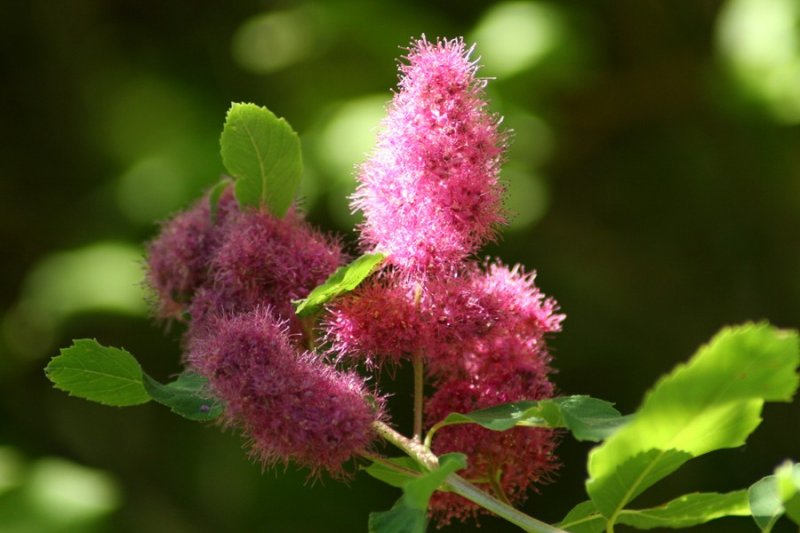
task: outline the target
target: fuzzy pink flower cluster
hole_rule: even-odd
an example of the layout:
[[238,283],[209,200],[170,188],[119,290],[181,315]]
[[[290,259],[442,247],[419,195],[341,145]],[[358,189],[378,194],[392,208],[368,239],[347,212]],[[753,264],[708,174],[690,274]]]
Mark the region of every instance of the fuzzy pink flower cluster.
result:
[[430,42],[423,39],[412,44],[406,64],[401,65],[400,89],[390,106],[373,155],[361,168],[358,177],[360,184],[354,196],[353,210],[363,211],[365,218],[360,228],[362,242],[366,248],[387,253],[395,265],[410,272],[429,271],[455,264],[476,251],[487,240],[494,236],[496,226],[505,220],[501,210],[503,189],[498,178],[506,136],[498,130],[499,119],[487,112],[483,92],[485,82],[475,77],[476,68],[462,40]]
[[[484,82],[475,77],[476,67],[461,40],[429,42],[424,39],[414,42],[401,71],[400,89],[393,99],[373,156],[360,168],[359,185],[351,206],[364,213],[360,239],[366,250],[380,250],[389,256],[383,271],[355,291],[329,305],[325,328],[326,339],[337,356],[378,366],[412,357],[423,357],[428,381],[436,390],[426,401],[425,422],[429,427],[453,412],[467,412],[508,402],[549,398],[554,395],[546,336],[559,330],[563,319],[554,300],[545,297],[534,284],[534,275],[494,262],[479,263],[470,257],[493,235],[504,217],[498,172],[507,135],[498,131],[500,119],[488,113],[483,96]],[[460,451],[468,455],[468,467],[461,474],[489,492],[500,490],[508,501],[520,503],[535,484],[547,481],[556,469],[554,431],[522,427],[505,432],[493,432],[470,424],[439,429],[431,445],[435,454]],[[440,524],[475,516],[484,510],[456,494],[436,492],[430,503],[430,513]]]
[[[309,325],[296,318],[290,301],[304,297],[345,261],[339,242],[312,229],[295,210],[278,219],[260,210],[239,209],[230,189],[223,194],[213,218],[206,199],[166,223],[149,249],[148,280],[158,297],[156,312],[160,318],[190,321],[186,336],[187,364],[208,379],[211,392],[226,403],[223,423],[240,428],[252,443],[253,454],[266,464],[292,461],[316,471],[341,472],[344,460],[370,449],[374,423],[384,418],[382,397],[368,393],[364,379],[354,372],[339,370],[334,363],[364,363],[372,371],[412,358],[423,363],[431,393],[425,402],[424,421],[429,428],[453,412],[463,413],[508,402],[549,398],[554,395],[547,338],[562,326],[556,303],[538,290],[532,273],[494,261],[478,262],[473,256],[505,220],[499,171],[508,135],[499,130],[500,118],[488,112],[476,66],[462,40],[422,40],[414,41],[400,69],[400,83],[372,156],[359,170],[359,186],[352,199],[352,208],[365,214],[359,237],[365,251],[380,251],[388,256],[380,271],[353,291],[330,302],[319,324],[322,342],[331,352],[320,355],[308,350]],[[469,464],[461,474],[481,488],[517,504],[557,470],[555,431],[538,428],[519,428],[495,433],[472,424],[440,428],[432,442],[433,453],[464,452]],[[430,501],[430,514],[441,524],[476,516],[485,510],[453,493],[436,492]]]
[[300,325],[290,301],[304,297],[327,278],[345,259],[338,241],[323,235],[309,226],[297,212],[290,210],[281,220],[259,209],[240,210],[229,187],[221,197],[213,218],[207,197],[163,225],[160,236],[149,247],[147,280],[157,296],[156,313],[159,318],[189,321],[185,342],[188,365],[209,380],[210,391],[225,403],[224,424],[240,428],[252,443],[252,451],[264,464],[293,461],[316,472],[323,469],[338,474],[345,460],[367,448],[374,436],[370,424],[382,416],[380,397],[369,402],[364,380],[355,374],[339,371],[305,349]]

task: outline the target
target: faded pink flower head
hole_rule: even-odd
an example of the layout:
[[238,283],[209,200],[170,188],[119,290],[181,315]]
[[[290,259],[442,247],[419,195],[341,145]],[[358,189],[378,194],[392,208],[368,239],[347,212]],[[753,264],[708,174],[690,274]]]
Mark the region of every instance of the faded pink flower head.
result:
[[189,209],[176,215],[171,219],[163,224],[159,236],[148,245],[147,264],[147,283],[154,291],[158,299],[155,312],[158,317],[164,319],[180,318],[194,293],[208,278],[209,262],[222,240],[222,229],[226,220],[239,211],[231,187],[227,187],[219,199],[216,220],[212,221],[208,194],[205,195]]
[[353,372],[338,371],[310,352],[299,352],[288,336],[286,323],[277,321],[271,312],[263,307],[231,317],[218,317],[204,337],[193,339],[188,360],[190,365],[209,380],[211,391],[225,403],[224,423],[240,428],[251,441],[252,451],[265,465],[293,461],[316,472],[326,469],[334,475],[342,473],[342,464],[356,454],[369,448],[375,436],[370,425],[382,416],[381,399],[375,399],[377,405],[371,406],[363,379]]
[[364,212],[364,220],[360,227],[362,244],[367,248],[386,252],[393,264],[410,273],[420,273],[454,265],[476,251],[483,243],[494,237],[497,226],[505,220],[502,210],[503,188],[498,178],[506,136],[498,130],[500,119],[487,111],[483,91],[486,82],[475,77],[477,68],[461,39],[428,42],[424,37],[411,45],[406,64],[400,66],[401,80],[371,158],[361,166],[358,177],[360,183],[352,201],[353,210]]
[[[497,479],[497,485],[512,504],[519,504],[527,498],[529,490],[539,484],[549,481],[558,466],[554,454],[557,432],[548,429],[519,427],[503,432],[496,432],[470,424],[444,427],[435,434],[431,450],[438,455],[450,452],[464,452],[468,458],[468,467],[459,473],[487,492],[494,493],[490,479]],[[494,367],[493,371],[474,378],[449,381],[441,385],[428,401],[425,408],[426,424],[431,426],[453,412],[467,413],[474,410],[526,399],[535,400],[553,397],[553,386],[543,370],[522,365],[517,367]],[[446,525],[453,519],[464,520],[488,513],[485,509],[453,493],[436,492],[430,501],[429,513],[441,525]]]
[[258,210],[247,210],[228,221],[225,227],[225,238],[210,260],[210,273],[208,282],[199,290],[190,308],[195,329],[202,327],[208,318],[218,315],[246,312],[260,306],[270,306],[277,316],[294,324],[296,320],[291,300],[304,298],[315,287],[323,282],[346,259],[338,241],[314,230],[296,211],[290,210],[282,219]]

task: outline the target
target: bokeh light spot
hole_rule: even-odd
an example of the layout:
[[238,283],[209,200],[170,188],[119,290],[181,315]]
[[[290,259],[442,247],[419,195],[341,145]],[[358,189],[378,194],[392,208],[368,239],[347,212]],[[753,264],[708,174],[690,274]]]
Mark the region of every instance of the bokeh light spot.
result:
[[717,23],[717,44],[719,52],[736,80],[744,90],[757,100],[763,103],[776,120],[787,123],[800,123],[800,4],[795,0],[729,0],[720,13]]
[[32,465],[26,488],[29,500],[39,514],[51,516],[62,524],[89,520],[112,511],[119,505],[120,499],[118,488],[112,478],[103,472],[85,467],[57,458],[46,458],[38,461]]
[[554,7],[536,2],[506,2],[491,7],[483,16],[470,36],[470,41],[479,43],[480,62],[485,68],[485,74],[507,77],[533,67],[555,49],[564,36],[564,23],[559,13]]
[[387,95],[367,95],[343,103],[333,112],[327,122],[323,125],[319,141],[316,146],[318,159],[340,181],[352,181],[356,165],[365,160],[375,144],[379,124],[385,115]]
[[117,200],[122,212],[132,221],[144,224],[163,218],[180,207],[186,196],[190,194],[191,180],[186,174],[184,167],[167,156],[159,155],[152,155],[139,160],[118,179],[116,192]]
[[8,446],[2,446],[0,449],[0,494],[1,494],[20,485],[22,481],[24,467],[24,463],[22,457],[15,449]]
[[305,59],[314,52],[318,39],[312,12],[307,7],[293,10],[267,13],[250,18],[239,27],[233,37],[232,46],[232,54],[234,59],[243,69],[260,74],[273,72],[292,65]]
[[100,242],[71,251],[55,253],[47,257],[34,267],[25,282],[22,298],[41,310],[59,317],[86,311],[111,311],[142,316],[146,311],[144,300],[142,256],[141,249],[130,244],[117,242]]

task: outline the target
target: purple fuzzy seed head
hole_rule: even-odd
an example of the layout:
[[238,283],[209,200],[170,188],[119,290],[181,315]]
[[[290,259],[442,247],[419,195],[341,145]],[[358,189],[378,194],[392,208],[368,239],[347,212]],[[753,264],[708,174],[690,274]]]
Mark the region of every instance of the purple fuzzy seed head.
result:
[[225,228],[225,238],[211,261],[211,278],[199,293],[192,305],[191,310],[195,327],[203,325],[205,319],[216,315],[246,312],[260,306],[270,306],[280,319],[295,321],[291,300],[304,298],[314,288],[325,281],[330,274],[345,261],[339,242],[316,231],[292,209],[281,220],[263,211],[248,210],[229,220]]
[[147,256],[147,282],[157,295],[156,316],[162,319],[179,319],[195,292],[207,279],[210,260],[220,243],[222,228],[227,220],[238,211],[232,188],[228,186],[219,199],[216,220],[212,222],[208,195],[205,195],[188,210],[178,214],[162,225],[160,235],[149,244]]
[[377,407],[370,406],[364,380],[354,373],[338,371],[311,353],[298,351],[288,335],[286,323],[276,320],[273,314],[265,308],[257,308],[253,311],[229,317],[218,317],[204,337],[192,339],[189,356],[189,364],[208,379],[211,391],[225,403],[224,419],[226,424],[240,428],[251,443],[253,454],[265,465],[293,461],[315,473],[326,470],[335,475],[342,474],[343,463],[358,453],[369,449],[374,437],[371,425],[382,416],[382,402],[378,398]]
[[502,156],[507,136],[499,131],[500,119],[487,111],[483,90],[486,82],[475,77],[477,66],[470,59],[471,52],[460,39],[429,42],[424,38],[411,44],[406,64],[401,65],[399,90],[390,105],[372,157],[361,166],[358,177],[359,185],[353,197],[352,209],[364,212],[365,219],[360,228],[362,244],[367,248],[387,253],[393,264],[410,273],[425,273],[457,264],[495,236],[496,227],[505,221],[502,206],[503,188],[498,179]]
[[[468,468],[458,473],[468,479],[476,480],[478,486],[491,493],[493,489],[488,479],[495,479],[509,501],[515,505],[522,503],[535,485],[549,481],[558,466],[554,453],[557,433],[550,429],[517,427],[500,433],[470,424],[444,427],[435,434],[431,450],[438,455],[450,452],[460,452],[468,455]],[[441,385],[428,401],[425,408],[426,424],[431,426],[453,412],[467,413],[474,410],[526,399],[535,400],[553,397],[553,387],[543,372],[523,366],[518,368],[497,368],[492,372],[473,379],[449,381]],[[430,501],[429,512],[441,527],[454,519],[464,520],[489,511],[453,493],[436,492]]]

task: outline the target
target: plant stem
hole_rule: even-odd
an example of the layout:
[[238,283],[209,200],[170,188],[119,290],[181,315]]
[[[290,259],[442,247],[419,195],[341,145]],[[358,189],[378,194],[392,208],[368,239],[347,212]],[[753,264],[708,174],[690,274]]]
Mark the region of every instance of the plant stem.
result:
[[[475,503],[514,524],[526,531],[536,533],[563,533],[563,530],[540,521],[495,498],[489,494],[479,489],[461,477],[455,474],[451,474],[446,478],[445,483],[450,490]],[[397,432],[386,424],[378,421],[373,423],[373,427],[379,435],[402,450],[427,468],[433,469],[438,467],[438,457],[416,440],[409,439]]]
[[414,377],[414,415],[413,438],[418,442],[422,443],[423,414],[424,382],[424,364],[422,355],[416,352],[412,357],[412,361]]
[[500,470],[494,467],[492,467],[490,471],[489,482],[491,487],[498,499],[507,504],[512,505],[508,498],[500,483],[500,478],[502,474]]

